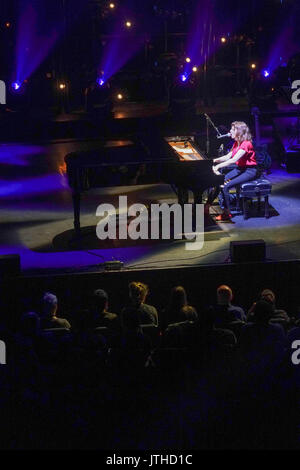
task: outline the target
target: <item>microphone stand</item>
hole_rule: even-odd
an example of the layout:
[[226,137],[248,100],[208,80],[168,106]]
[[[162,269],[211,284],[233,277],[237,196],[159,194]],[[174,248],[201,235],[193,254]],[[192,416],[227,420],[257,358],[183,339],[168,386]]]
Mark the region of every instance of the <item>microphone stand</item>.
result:
[[207,155],[209,155],[210,147],[209,130],[209,123],[214,128],[217,133],[217,137],[218,136],[222,135],[211,119],[205,112],[204,115],[206,119],[206,151]]

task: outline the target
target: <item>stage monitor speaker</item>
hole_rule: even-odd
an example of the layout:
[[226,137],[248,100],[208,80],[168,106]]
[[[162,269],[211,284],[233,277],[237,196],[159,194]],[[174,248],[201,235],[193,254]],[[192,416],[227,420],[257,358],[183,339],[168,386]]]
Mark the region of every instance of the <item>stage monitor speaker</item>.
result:
[[295,145],[290,148],[290,149],[286,151],[286,168],[288,173],[296,173],[300,172],[300,145]]
[[10,255],[0,255],[0,278],[3,277],[14,277],[19,275],[20,273],[20,256],[16,254],[12,254]]
[[230,254],[231,262],[235,263],[252,262],[256,262],[265,261],[266,254],[266,250],[265,241],[261,239],[257,240],[236,241],[230,242]]

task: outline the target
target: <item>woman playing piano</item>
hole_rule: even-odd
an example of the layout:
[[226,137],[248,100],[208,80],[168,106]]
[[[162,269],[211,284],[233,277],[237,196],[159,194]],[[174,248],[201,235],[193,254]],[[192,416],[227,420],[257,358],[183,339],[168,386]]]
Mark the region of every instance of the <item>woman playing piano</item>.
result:
[[258,174],[258,168],[254,149],[252,143],[252,138],[248,127],[245,122],[236,121],[232,123],[230,133],[231,138],[235,140],[235,142],[231,150],[228,154],[213,160],[214,164],[213,169],[216,174],[220,174],[219,170],[236,163],[236,167],[225,175],[224,185],[222,189],[224,197],[224,209],[223,213],[217,216],[216,220],[222,221],[231,219],[232,215],[230,211],[230,202],[229,195],[230,189],[242,183],[255,179]]

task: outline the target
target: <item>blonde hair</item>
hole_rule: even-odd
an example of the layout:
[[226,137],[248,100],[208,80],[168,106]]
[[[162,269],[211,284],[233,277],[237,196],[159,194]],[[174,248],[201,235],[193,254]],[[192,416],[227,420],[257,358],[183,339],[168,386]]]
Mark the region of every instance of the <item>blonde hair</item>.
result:
[[237,138],[240,143],[246,140],[252,142],[252,136],[250,131],[249,128],[245,122],[239,121],[235,121],[230,125],[233,127],[237,130]]
[[140,282],[131,282],[129,285],[129,293],[132,300],[138,303],[140,302],[140,303],[144,302],[144,301],[146,297],[149,292],[148,286],[147,285]]

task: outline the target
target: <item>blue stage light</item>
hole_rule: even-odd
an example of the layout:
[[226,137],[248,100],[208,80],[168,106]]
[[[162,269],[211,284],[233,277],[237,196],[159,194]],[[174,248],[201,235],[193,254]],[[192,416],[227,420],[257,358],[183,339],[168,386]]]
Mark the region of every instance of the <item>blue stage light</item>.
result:
[[188,79],[187,78],[186,74],[182,74],[181,77],[180,76],[182,82],[184,82]]
[[264,69],[266,70],[263,70],[263,75],[266,79],[267,78],[270,76],[270,71],[268,69]]
[[12,87],[14,91],[19,91],[20,87],[21,87],[21,83],[18,81],[16,81],[12,83]]
[[100,86],[103,86],[105,82],[105,80],[103,78],[99,77],[98,77],[96,81],[98,82],[96,83]]

